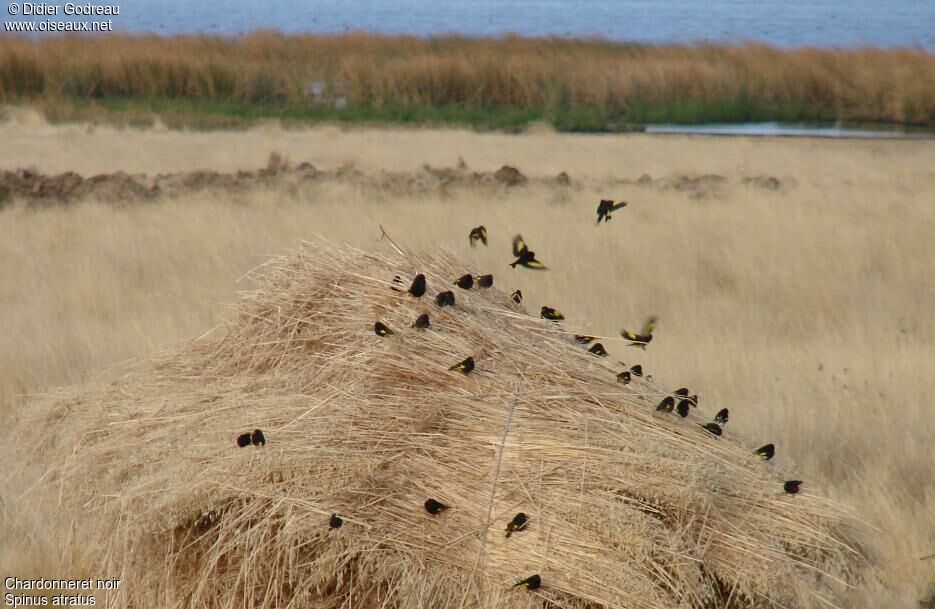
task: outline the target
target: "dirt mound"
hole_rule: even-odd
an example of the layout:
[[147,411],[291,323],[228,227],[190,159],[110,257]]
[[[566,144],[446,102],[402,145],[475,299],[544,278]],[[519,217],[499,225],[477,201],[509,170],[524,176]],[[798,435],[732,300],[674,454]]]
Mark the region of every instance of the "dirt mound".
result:
[[[498,288],[455,290],[455,307],[438,308],[433,298],[469,269],[446,257],[378,255],[351,249],[308,245],[298,254],[273,261],[258,273],[259,288],[246,296],[224,331],[107,387],[75,390],[33,406],[10,437],[17,438],[17,463],[32,465],[22,500],[80,526],[71,544],[104,573],[121,573],[121,594],[109,606],[158,607],[465,607],[684,608],[813,607],[832,597],[829,581],[855,576],[863,563],[850,520],[812,484],[796,496],[783,493],[781,475],[728,429],[718,438],[700,427],[714,415],[701,405],[683,419],[653,408],[668,392],[640,377],[621,385],[607,359],[589,355],[560,325],[527,315]],[[425,273],[429,289],[420,300],[403,291],[417,272]],[[238,435],[262,428],[266,445],[237,447]],[[529,517],[525,529],[506,537],[506,525],[521,511]],[[470,355],[477,365],[469,374],[448,369]],[[513,588],[514,583],[537,573],[540,589]],[[433,516],[423,506],[429,498],[451,507]],[[422,312],[431,315],[426,331],[410,327]],[[379,319],[395,333],[378,337],[373,328]],[[54,489],[54,499],[41,503],[42,488]],[[344,520],[340,529],[328,526],[332,513]]]

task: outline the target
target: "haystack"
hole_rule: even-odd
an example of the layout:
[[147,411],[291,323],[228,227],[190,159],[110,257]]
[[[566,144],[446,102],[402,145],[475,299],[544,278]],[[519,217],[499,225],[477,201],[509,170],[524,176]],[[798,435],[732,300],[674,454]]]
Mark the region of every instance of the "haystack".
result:
[[[700,427],[714,415],[703,401],[685,420],[653,408],[670,390],[636,377],[628,386],[615,381],[615,362],[589,354],[558,325],[528,314],[509,300],[504,271],[493,289],[459,290],[450,283],[469,269],[447,256],[372,254],[345,247],[306,244],[298,254],[275,260],[256,271],[257,289],[244,297],[228,326],[116,384],[71,393],[36,408],[16,437],[35,452],[26,458],[45,467],[37,487],[56,489],[56,499],[38,507],[74,521],[82,554],[103,574],[122,578],[121,592],[107,603],[136,609],[198,607],[522,608],[533,607],[659,609],[679,608],[816,607],[834,599],[834,587],[858,575],[863,559],[852,521],[812,483],[795,496],[782,491],[782,475],[729,428],[717,438]],[[421,300],[392,289],[395,274],[408,282],[419,271],[427,275],[429,290]],[[262,428],[266,446],[238,448],[237,435]],[[506,525],[520,511],[529,516],[528,528],[506,538]],[[457,306],[438,308],[433,296],[454,288]],[[477,364],[470,375],[448,370],[470,354]],[[532,592],[512,584],[539,573],[542,587]],[[434,517],[422,505],[430,497],[451,507]],[[428,331],[410,327],[423,311],[432,317]],[[383,338],[373,332],[376,319],[396,332]],[[343,517],[343,527],[329,528],[330,514]]]

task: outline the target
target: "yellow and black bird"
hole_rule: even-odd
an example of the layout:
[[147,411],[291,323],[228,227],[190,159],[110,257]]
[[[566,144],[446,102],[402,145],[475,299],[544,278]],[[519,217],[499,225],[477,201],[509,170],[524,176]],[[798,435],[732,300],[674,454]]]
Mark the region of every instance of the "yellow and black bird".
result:
[[681,399],[678,403],[676,407],[676,412],[683,418],[687,418],[690,410],[690,401],[686,399]]
[[540,312],[542,318],[547,320],[558,321],[565,319],[564,315],[559,311],[551,307],[543,306]]
[[640,364],[636,364],[631,367],[629,371],[634,376],[638,377],[642,377],[643,375],[643,370],[641,365]]
[[410,287],[408,291],[411,295],[418,298],[424,295],[426,290],[426,280],[425,275],[420,273],[414,278]]
[[252,441],[250,433],[245,433],[238,436],[237,441],[237,445],[242,448],[250,445]]
[[714,422],[724,426],[728,422],[729,416],[729,408],[723,408],[716,414],[714,418]]
[[475,280],[480,288],[489,288],[493,286],[493,274],[487,274],[476,277]]
[[383,322],[377,321],[374,325],[374,331],[377,335],[382,337],[395,334],[394,332],[387,327]]
[[453,282],[453,284],[464,290],[468,290],[472,288],[474,284],[474,277],[470,274],[463,275]]
[[791,494],[796,494],[800,491],[800,487],[803,481],[799,480],[790,480],[784,482],[784,492]]
[[450,371],[458,371],[467,374],[471,372],[475,368],[475,363],[473,357],[469,356],[459,363],[454,365],[449,368]]
[[603,357],[607,357],[609,354],[605,349],[602,343],[595,343],[592,347],[588,349],[589,353],[590,353],[596,356]]
[[627,340],[631,341],[630,346],[637,346],[644,349],[653,338],[652,333],[656,324],[657,319],[654,315],[646,321],[639,333],[634,333],[624,329],[621,330],[621,336]]
[[434,516],[449,508],[449,506],[443,504],[435,500],[436,499],[428,498],[424,503],[425,510],[430,514]]
[[769,443],[759,448],[755,452],[755,454],[760,457],[767,461],[773,458],[775,452],[775,448],[773,443]]
[[251,436],[251,440],[254,446],[258,446],[265,445],[266,440],[263,432],[259,429],[255,429]]
[[716,436],[722,436],[722,428],[716,423],[707,423],[701,426],[710,433]]
[[332,529],[336,529],[340,528],[343,524],[343,519],[336,514],[332,514],[329,520],[329,527]]
[[471,247],[475,247],[477,241],[481,241],[485,247],[487,244],[487,233],[486,228],[482,225],[471,229],[469,236],[469,240]]
[[437,306],[441,307],[450,306],[455,306],[455,298],[454,293],[449,290],[439,293],[436,297],[435,302]]
[[522,512],[518,512],[513,518],[506,528],[506,538],[509,538],[513,532],[518,532],[524,530],[528,523],[528,518],[526,514]]
[[425,329],[429,328],[430,324],[430,319],[428,313],[424,313],[418,316],[418,317],[412,325],[412,327],[419,329]]
[[513,292],[511,296],[511,300],[516,304],[521,304],[523,297],[522,291],[518,289]]
[[575,335],[574,338],[576,342],[580,344],[585,345],[589,344],[596,339],[596,337],[584,335]]
[[613,200],[607,200],[601,199],[597,209],[597,224],[599,225],[603,219],[605,223],[612,218],[610,214],[612,212],[623,208],[629,204],[625,200],[615,204]]
[[621,372],[616,375],[617,382],[623,383],[624,384],[628,384],[631,380],[631,372],[626,370]]
[[671,396],[667,396],[661,400],[661,402],[656,406],[656,411],[663,412],[672,412],[675,406],[675,399]]
[[535,590],[541,587],[541,578],[539,574],[535,574],[513,585],[513,587],[523,587],[529,590]]
[[683,397],[687,397],[690,393],[688,388],[684,387],[678,389],[673,392],[673,395]]
[[509,265],[514,268],[518,264],[528,269],[539,270],[546,270],[547,268],[535,258],[535,252],[529,249],[525,243],[521,235],[516,235],[513,240],[513,244],[512,248],[513,254],[517,259]]

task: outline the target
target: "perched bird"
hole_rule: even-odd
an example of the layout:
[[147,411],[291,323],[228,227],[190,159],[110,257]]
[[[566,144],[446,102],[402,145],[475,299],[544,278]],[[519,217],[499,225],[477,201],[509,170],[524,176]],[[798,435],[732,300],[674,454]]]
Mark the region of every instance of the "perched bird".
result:
[[727,408],[723,408],[716,414],[714,418],[714,422],[723,425],[727,423],[729,418],[729,411]]
[[642,377],[643,373],[642,366],[638,364],[633,366],[630,368],[630,372],[633,376]]
[[685,387],[683,387],[678,389],[673,392],[673,395],[684,397],[687,397],[689,394],[689,389]]
[[722,430],[720,426],[716,423],[708,423],[701,426],[705,429],[705,430],[716,436],[722,436]]
[[553,308],[544,305],[541,309],[541,318],[554,321],[564,320],[565,318],[563,314],[559,311]]
[[690,401],[686,399],[681,399],[678,403],[676,407],[676,411],[682,418],[686,418],[688,416],[690,408]]
[[598,220],[597,221],[598,226],[602,220],[606,223],[608,221],[612,218],[610,213],[626,206],[629,202],[623,201],[615,204],[613,200],[607,200],[601,199],[597,209]]
[[801,484],[804,483],[800,480],[788,480],[790,481],[785,481],[783,486],[786,493],[792,494],[796,494],[799,492]]
[[476,243],[478,240],[482,242],[484,246],[487,246],[487,233],[486,228],[482,225],[471,229],[469,236],[469,240],[471,247],[475,247]]
[[444,510],[449,509],[449,507],[433,499],[429,498],[424,502],[424,506],[427,512],[433,515],[437,515]]
[[691,407],[697,407],[698,405],[698,397],[695,393],[687,398],[690,402]]
[[602,343],[595,343],[588,351],[592,354],[601,357],[605,357],[609,355],[609,353],[605,349]]
[[631,375],[630,371],[625,370],[617,374],[616,377],[617,381],[624,384],[628,384],[631,380]]
[[251,433],[245,433],[238,436],[237,441],[237,445],[242,448],[250,445],[252,440],[251,439]]
[[535,259],[535,253],[527,247],[521,235],[516,235],[513,240],[513,244],[512,248],[513,254],[517,259],[509,265],[514,268],[518,264],[529,269],[538,270],[546,270],[546,267],[542,263]]
[[475,366],[474,358],[470,356],[465,359],[457,364],[450,367],[449,370],[454,371],[459,371],[465,374],[471,373]]
[[377,335],[382,337],[394,334],[395,333],[386,326],[386,325],[379,321],[374,323],[374,331]]
[[430,325],[430,319],[428,313],[423,313],[416,319],[412,326],[418,329],[427,329]]
[[511,300],[516,304],[521,304],[523,297],[521,290],[518,290],[518,289],[513,292],[511,296]]
[[596,339],[596,337],[584,335],[575,335],[574,338],[576,342],[580,344],[585,345],[589,344]]
[[506,528],[506,538],[509,538],[513,532],[518,532],[524,530],[528,523],[528,518],[526,514],[522,512],[518,512],[513,518]]
[[472,288],[474,283],[474,277],[470,274],[465,274],[452,283],[464,290],[468,290]]
[[408,291],[411,295],[418,298],[424,295],[426,290],[426,280],[425,275],[420,273],[414,279]]
[[675,406],[675,399],[671,396],[667,396],[656,406],[656,411],[665,412],[672,412]]
[[329,520],[329,528],[334,529],[340,528],[343,524],[343,519],[336,514],[332,514]]
[[513,587],[523,587],[529,590],[535,590],[541,587],[541,578],[537,573],[515,584]]
[[251,439],[252,443],[256,446],[265,445],[265,437],[263,433],[260,429],[255,429],[252,434]]
[[774,444],[770,443],[758,448],[755,452],[755,454],[760,457],[767,461],[774,457],[775,449]]
[[638,334],[629,331],[625,329],[620,330],[621,336],[631,342],[629,346],[637,346],[644,349],[652,339],[652,333],[656,324],[657,318],[653,316],[646,321]]
[[[398,285],[403,285],[403,281],[400,275],[399,276],[398,274],[394,276],[392,283]],[[390,287],[392,290],[398,292],[403,291],[394,285]]]
[[475,278],[477,283],[480,288],[489,288],[493,286],[493,274],[486,274]]
[[435,301],[436,305],[440,307],[451,306],[455,306],[455,296],[450,290],[439,293],[436,297]]

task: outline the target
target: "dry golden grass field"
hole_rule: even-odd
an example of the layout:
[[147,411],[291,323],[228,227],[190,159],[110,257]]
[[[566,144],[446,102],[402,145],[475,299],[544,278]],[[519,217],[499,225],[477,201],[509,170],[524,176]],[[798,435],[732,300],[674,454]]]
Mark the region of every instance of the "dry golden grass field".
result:
[[[521,288],[531,313],[545,303],[564,311],[569,328],[600,336],[615,360],[641,363],[663,387],[694,387],[708,406],[729,406],[732,429],[777,445],[781,462],[812,487],[849,506],[869,527],[880,557],[872,580],[861,584],[850,597],[851,607],[915,607],[935,584],[935,537],[935,472],[932,461],[935,340],[935,142],[695,137],[558,135],[543,128],[523,135],[478,134],[465,131],[321,128],[285,131],[272,124],[245,132],[183,132],[49,124],[27,112],[15,112],[0,128],[0,169],[32,167],[43,173],[159,173],[211,169],[228,172],[265,166],[271,152],[323,169],[352,168],[369,177],[384,171],[420,173],[424,164],[489,172],[509,163],[532,179],[526,186],[472,185],[427,190],[383,189],[351,177],[235,192],[205,191],[126,206],[87,201],[41,208],[15,203],[0,209],[0,394],[2,415],[17,418],[25,394],[116,375],[107,368],[131,360],[144,360],[213,328],[249,283],[240,277],[270,257],[295,250],[300,240],[327,240],[385,252],[379,225],[409,251],[447,249],[472,268],[493,273],[500,289]],[[7,483],[0,487],[0,574],[81,577],[95,565],[58,563],[63,541],[45,533],[45,516],[16,500],[22,489]],[[510,269],[510,237],[521,232],[550,271],[538,273]],[[727,179],[702,192],[634,182],[643,174],[658,178],[717,174]],[[660,317],[654,341],[644,353],[626,346],[618,330],[639,325],[650,313]],[[595,204],[604,197],[631,201],[610,223],[595,226]],[[469,248],[467,231],[480,223],[489,229],[490,247]],[[774,176],[781,185],[776,191],[742,181],[754,176]],[[547,181],[563,170],[571,176],[569,187]],[[5,462],[1,482],[21,465]]]

